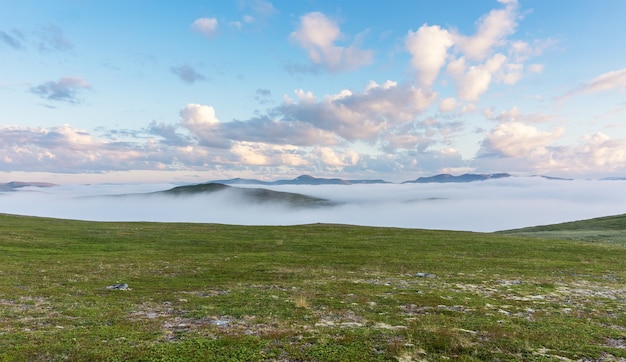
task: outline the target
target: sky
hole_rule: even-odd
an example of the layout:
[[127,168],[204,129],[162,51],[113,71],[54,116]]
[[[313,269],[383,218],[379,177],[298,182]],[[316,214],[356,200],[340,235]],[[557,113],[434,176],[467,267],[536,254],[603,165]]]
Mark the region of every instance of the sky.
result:
[[291,178],[304,174],[325,177],[380,179],[397,182],[440,173],[483,173],[506,172],[518,175],[542,175],[577,178],[626,177],[626,2],[620,0],[588,1],[584,0],[370,1],[281,0],[181,1],[0,0],[0,181],[89,182],[172,182],[246,177],[267,180]]

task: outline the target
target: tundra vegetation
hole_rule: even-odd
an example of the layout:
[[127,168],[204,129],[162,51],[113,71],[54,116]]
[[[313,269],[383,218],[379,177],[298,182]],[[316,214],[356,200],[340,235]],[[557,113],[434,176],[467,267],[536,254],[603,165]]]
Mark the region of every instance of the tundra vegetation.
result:
[[[626,357],[626,247],[620,238],[584,238],[594,228],[605,228],[613,236],[626,232],[626,216],[610,219],[611,227],[580,223],[557,230],[528,230],[496,234],[319,224],[296,226],[241,226],[177,223],[105,223],[0,215],[0,360],[65,361],[185,361],[189,360],[260,361],[337,361],[538,360],[620,361]],[[566,232],[567,238],[558,237],[556,231]],[[106,288],[127,283],[127,288]]]

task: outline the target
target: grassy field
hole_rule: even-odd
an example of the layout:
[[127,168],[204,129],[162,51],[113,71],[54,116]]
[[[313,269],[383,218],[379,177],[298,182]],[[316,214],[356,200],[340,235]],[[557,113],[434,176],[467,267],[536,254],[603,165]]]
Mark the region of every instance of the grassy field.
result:
[[539,226],[510,230],[499,232],[505,234],[526,237],[537,237],[551,239],[576,240],[595,242],[609,242],[619,244],[626,247],[626,214],[603,217],[588,220],[584,220],[551,225]]
[[[554,360],[617,361],[626,359],[626,249],[623,244],[520,237],[512,235],[328,225],[258,227],[172,223],[99,223],[0,215],[0,361],[73,361],[386,361],[491,360],[550,361]],[[128,290],[110,290],[106,286],[127,283]]]

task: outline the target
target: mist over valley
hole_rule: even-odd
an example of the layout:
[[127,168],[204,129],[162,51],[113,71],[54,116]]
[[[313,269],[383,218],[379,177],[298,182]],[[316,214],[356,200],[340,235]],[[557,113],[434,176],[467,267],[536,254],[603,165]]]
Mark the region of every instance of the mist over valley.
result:
[[482,231],[486,232],[570,221],[626,213],[625,180],[556,180],[539,177],[507,177],[475,182],[413,183],[299,184],[257,184],[243,183],[228,186],[216,183],[185,185],[164,183],[146,184],[44,185],[23,186],[8,192],[0,192],[0,212],[13,214],[97,221],[134,221],[215,223],[249,225],[289,225],[319,223],[328,223],[413,228]]

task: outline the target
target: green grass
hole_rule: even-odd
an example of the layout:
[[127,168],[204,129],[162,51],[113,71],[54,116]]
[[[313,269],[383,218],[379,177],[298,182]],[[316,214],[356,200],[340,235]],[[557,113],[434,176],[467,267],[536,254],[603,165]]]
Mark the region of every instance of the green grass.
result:
[[[626,357],[626,248],[619,244],[524,238],[509,235],[319,224],[282,227],[171,223],[102,223],[0,215],[0,360],[13,361],[189,361],[348,361],[529,360],[546,361],[563,359],[616,360]],[[105,286],[126,282],[132,290],[107,290]],[[434,274],[433,278],[415,277],[418,272]]]
[[594,242],[605,242],[618,243],[626,247],[626,214],[620,215],[610,216],[551,225],[539,226],[503,231],[498,233],[527,237],[535,237],[551,239],[580,240]]

